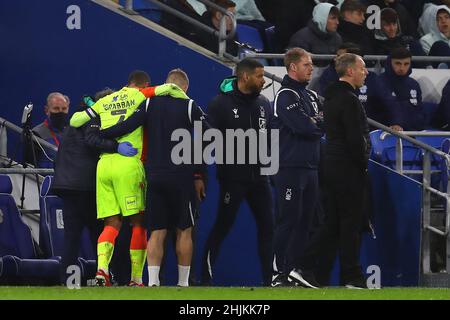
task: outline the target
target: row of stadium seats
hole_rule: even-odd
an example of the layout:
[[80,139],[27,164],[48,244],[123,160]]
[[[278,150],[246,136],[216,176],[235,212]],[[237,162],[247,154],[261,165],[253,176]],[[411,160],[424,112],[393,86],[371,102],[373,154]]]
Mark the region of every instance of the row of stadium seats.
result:
[[[396,164],[396,153],[397,137],[388,134],[382,138],[383,132],[382,130],[375,130],[370,133],[370,137],[372,145],[371,159],[380,163],[390,168],[395,170]],[[403,167],[404,170],[423,170],[423,163],[424,151],[410,142],[402,139]],[[431,164],[431,170],[438,170],[442,172],[438,180],[434,179],[431,182],[442,191],[446,193],[447,187],[447,181],[448,173],[445,161],[441,157],[431,154],[430,158]],[[414,138],[436,149],[441,150],[446,153],[449,153],[450,145],[450,139],[445,136],[418,136]],[[414,175],[413,178],[420,180],[421,176]]]
[[[64,226],[62,216],[62,200],[50,193],[51,177],[46,177],[42,185],[40,199],[40,226],[39,235],[40,241],[39,246],[34,242],[29,226],[24,223],[19,210],[12,195],[12,184],[9,176],[0,174],[0,283],[5,284],[56,284],[60,283],[61,265],[61,258],[64,242]],[[82,246],[78,260],[82,279],[90,279],[94,277],[96,268],[95,255],[89,242],[87,233],[85,232],[82,239]]]

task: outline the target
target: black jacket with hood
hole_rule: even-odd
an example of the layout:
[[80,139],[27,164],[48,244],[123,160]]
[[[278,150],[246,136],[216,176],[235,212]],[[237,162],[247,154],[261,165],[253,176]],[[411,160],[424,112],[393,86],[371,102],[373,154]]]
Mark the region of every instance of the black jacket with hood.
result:
[[[226,129],[241,129],[244,131],[251,129],[256,130],[258,142],[256,148],[249,145],[249,138],[245,142],[245,164],[237,164],[236,147],[236,140],[234,144],[234,164],[217,164],[217,176],[218,180],[239,181],[249,182],[267,178],[261,175],[261,164],[258,156],[256,164],[249,164],[249,151],[252,149],[257,150],[259,155],[259,141],[258,132],[270,129],[271,110],[269,101],[262,94],[244,94],[238,90],[236,77],[231,77],[223,80],[220,86],[220,93],[212,99],[208,105],[207,116],[208,122],[211,127],[220,130],[224,139],[223,140],[225,147],[227,142],[226,133]],[[223,162],[226,162],[227,156],[227,148],[223,148]],[[216,151],[216,161],[218,160]]]

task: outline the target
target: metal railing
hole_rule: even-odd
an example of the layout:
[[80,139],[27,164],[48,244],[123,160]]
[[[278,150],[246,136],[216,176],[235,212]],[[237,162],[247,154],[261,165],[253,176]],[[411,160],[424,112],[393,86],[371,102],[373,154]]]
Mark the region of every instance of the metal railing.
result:
[[[25,168],[12,167],[10,168],[0,168],[0,174],[38,174],[45,175],[54,173],[54,169],[34,168],[29,167]],[[23,134],[23,129],[20,127],[0,117],[0,127],[4,127],[17,133],[21,135]],[[57,151],[58,149],[56,146],[32,134],[31,137],[33,141],[41,145],[41,146],[50,150]]]
[[[397,137],[396,150],[396,170],[401,174],[422,174],[422,232],[421,243],[422,273],[431,273],[431,266],[430,233],[434,233],[438,235],[446,238],[446,255],[447,259],[446,264],[446,272],[450,275],[450,184],[447,184],[447,188],[446,192],[439,191],[431,186],[431,176],[433,172],[431,169],[431,154],[441,158],[445,161],[447,182],[449,178],[448,172],[450,168],[450,155],[428,145],[411,137],[412,136],[450,136],[450,132],[428,131],[419,132],[415,131],[405,132],[398,132],[386,126],[371,119],[368,119],[369,124],[385,132],[380,135],[380,139],[385,138],[387,134]],[[402,139],[407,141],[423,150],[422,170],[403,170],[403,157],[402,148],[403,150]],[[445,221],[444,230],[441,230],[436,227],[431,225],[431,195],[432,193],[446,200],[445,211]]]
[[[221,7],[214,3],[208,0],[196,0],[202,3],[208,7],[212,7],[222,13],[222,17],[220,21],[219,31],[175,9],[157,0],[145,0],[151,3],[162,9],[162,10],[175,16],[213,35],[218,38],[219,47],[218,48],[218,56],[222,58],[225,57],[229,59],[234,61],[235,57],[227,53],[226,52],[226,41],[233,38],[235,34],[236,30],[237,22],[234,14]],[[129,11],[133,10],[133,0],[127,0],[125,4],[125,10]],[[232,23],[232,28],[227,34],[226,21],[226,16],[230,19]]]
[[[424,62],[450,62],[450,56],[413,56],[411,61]],[[254,58],[269,59],[283,59],[285,54],[271,53],[267,53],[247,52],[246,56]],[[331,61],[337,56],[333,54],[311,54],[312,60],[318,60]],[[363,55],[364,60],[375,61],[384,61],[389,57],[386,55]]]

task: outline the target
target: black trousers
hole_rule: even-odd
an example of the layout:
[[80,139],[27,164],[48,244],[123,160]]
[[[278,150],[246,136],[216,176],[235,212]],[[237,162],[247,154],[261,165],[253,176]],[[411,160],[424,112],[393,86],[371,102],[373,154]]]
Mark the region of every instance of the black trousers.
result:
[[95,192],[71,191],[69,192],[63,192],[59,195],[63,201],[64,237],[64,248],[61,265],[61,279],[64,284],[67,277],[66,272],[68,266],[73,265],[77,265],[77,259],[79,256],[82,232],[84,227],[88,228],[93,249],[95,254],[97,251],[97,240],[100,234],[102,226],[97,219]]
[[[213,227],[207,239],[203,258],[202,269],[202,281],[205,285],[211,283],[213,266],[218,255],[220,247],[224,239],[229,232],[236,218],[238,210],[243,200],[247,201],[255,219],[257,230],[258,250],[261,266],[264,286],[270,284],[271,276],[271,265],[273,253],[273,226],[272,203],[272,195],[268,179],[263,179],[253,182],[243,182],[219,181],[220,190],[217,217]],[[211,267],[211,273],[208,271]]]
[[318,180],[318,171],[315,169],[297,168],[281,168],[275,177],[275,184],[277,195],[278,210],[275,214],[274,253],[274,272],[288,272],[293,268],[295,263],[303,254],[311,233],[311,224],[316,213],[316,209],[319,195]]
[[361,236],[364,224],[364,207],[365,189],[367,185],[367,172],[360,168],[355,166],[348,162],[340,160],[327,158],[324,165],[325,175],[325,202],[326,218],[324,223],[313,236],[308,244],[303,257],[298,260],[296,265],[302,269],[307,270],[313,270],[317,268],[318,259],[333,260],[335,251],[339,254],[340,262],[340,278],[341,284],[351,281],[363,278],[360,262],[360,254]]

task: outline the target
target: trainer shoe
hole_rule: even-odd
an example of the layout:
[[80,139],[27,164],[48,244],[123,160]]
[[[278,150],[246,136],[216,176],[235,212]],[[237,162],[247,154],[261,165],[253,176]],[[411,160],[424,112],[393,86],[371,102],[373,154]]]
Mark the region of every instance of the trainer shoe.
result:
[[350,289],[368,289],[368,287],[365,279],[363,278],[359,279],[357,279],[352,281],[348,281],[345,285],[345,288]]
[[127,285],[130,287],[144,287],[144,284],[142,283],[138,283],[134,281],[129,281],[131,282]]
[[284,287],[289,285],[288,280],[286,274],[282,273],[274,273],[272,277],[272,280],[270,286],[273,287]]
[[110,287],[111,285],[110,276],[107,274],[102,270],[98,270],[95,277],[96,285],[100,287],[105,287],[103,286]]
[[289,274],[287,279],[295,285],[307,288],[319,289],[320,285],[316,280],[313,273],[311,272],[305,272],[299,269],[293,269]]

